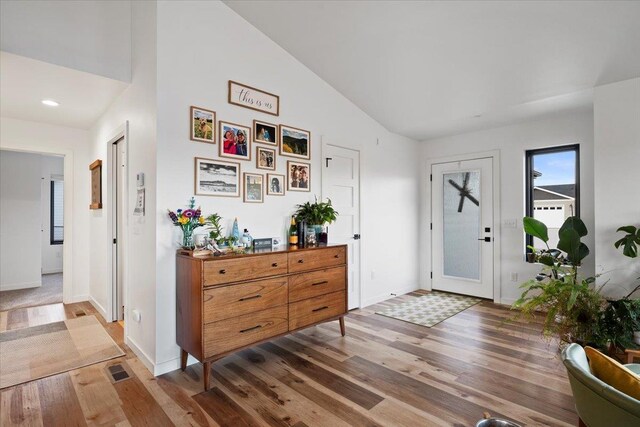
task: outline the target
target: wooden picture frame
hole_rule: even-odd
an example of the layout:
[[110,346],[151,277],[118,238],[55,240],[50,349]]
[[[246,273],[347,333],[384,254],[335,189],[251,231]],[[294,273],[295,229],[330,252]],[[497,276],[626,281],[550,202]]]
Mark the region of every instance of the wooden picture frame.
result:
[[[246,203],[264,203],[264,175],[260,174],[252,173],[246,173],[246,171],[243,175],[243,201]],[[254,180],[253,182],[249,182],[252,177]]]
[[228,85],[228,103],[257,111],[276,116],[279,116],[279,96],[235,81],[229,80]]
[[274,149],[264,147],[256,146],[256,168],[274,171],[276,170],[276,150]]
[[[194,106],[190,106],[190,140],[214,144],[216,141],[215,131],[216,125],[216,112],[214,111]],[[211,132],[211,138],[206,137],[209,131]],[[211,121],[209,124],[209,118]]]
[[279,128],[278,125],[262,121],[257,120],[253,120],[253,142],[256,143],[266,144],[276,146],[278,145]]
[[285,125],[279,125],[279,149],[280,155],[302,159],[310,160],[311,156],[311,132],[309,131]]
[[99,158],[89,165],[89,168],[91,176],[91,203],[89,206],[90,209],[95,210],[102,208],[102,162]]
[[[285,194],[285,179],[286,179],[285,175],[268,173],[267,176],[265,186],[266,184],[266,195],[282,196],[286,195]],[[272,180],[276,179],[277,184]]]
[[[224,157],[247,161],[251,160],[251,129],[248,127],[234,123],[222,121],[219,121],[219,156]],[[241,133],[244,133],[244,143],[245,147],[243,147],[242,154],[238,154],[239,147],[241,147],[240,141]],[[232,144],[229,142],[231,136],[235,142]],[[232,132],[232,136],[224,135],[228,132]]]
[[287,183],[287,190],[291,191],[310,192],[311,182],[310,184],[311,170],[310,171],[311,165],[308,163],[292,161],[287,161],[287,175],[286,179]]
[[194,168],[194,193],[198,195],[228,197],[240,197],[241,177],[241,168],[240,163],[224,161],[216,159],[200,158],[196,156]]

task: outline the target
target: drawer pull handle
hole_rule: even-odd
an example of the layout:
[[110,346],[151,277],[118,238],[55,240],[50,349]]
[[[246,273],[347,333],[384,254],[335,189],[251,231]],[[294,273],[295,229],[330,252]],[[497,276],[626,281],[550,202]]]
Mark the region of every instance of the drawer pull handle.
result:
[[256,326],[242,330],[240,330],[240,333],[243,333],[252,331],[258,329],[262,327],[262,325],[258,325]]
[[240,302],[255,299],[259,298],[262,296],[259,294],[257,295],[256,295],[248,297],[244,297],[239,299]]
[[312,312],[317,312],[330,308],[327,306],[322,306],[324,307],[317,308],[312,310]]
[[297,260],[299,261],[297,262],[301,264],[305,262],[304,261],[303,259],[299,259],[301,260]]
[[339,254],[337,254],[333,256],[335,257],[333,258],[337,258],[336,259],[340,257]]
[[224,269],[222,269],[218,271],[220,272],[218,273],[222,274],[226,274],[226,270]]
[[272,267],[278,267],[278,263],[272,263]]
[[322,281],[320,282],[314,283],[310,286],[316,286],[326,284],[329,282],[327,281]]

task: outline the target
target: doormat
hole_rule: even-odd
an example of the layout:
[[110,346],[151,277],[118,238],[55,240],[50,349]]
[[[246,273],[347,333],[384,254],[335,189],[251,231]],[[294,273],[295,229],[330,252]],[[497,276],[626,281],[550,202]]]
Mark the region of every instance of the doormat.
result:
[[376,312],[377,314],[411,323],[417,324],[422,326],[431,327],[460,312],[482,301],[482,299],[473,297],[434,291],[406,302],[401,303],[389,308]]
[[124,355],[122,351],[95,317],[91,315],[27,328],[12,330],[0,333],[0,388],[3,388],[68,371]]

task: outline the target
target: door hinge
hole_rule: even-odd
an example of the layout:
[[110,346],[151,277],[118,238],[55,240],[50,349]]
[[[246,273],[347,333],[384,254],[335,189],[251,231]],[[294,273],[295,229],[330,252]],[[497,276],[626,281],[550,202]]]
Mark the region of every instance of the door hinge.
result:
[[328,157],[326,158],[325,159],[327,169],[329,165],[329,161],[333,159],[329,157]]
[[432,231],[433,227],[433,225],[431,222],[430,224],[430,228]]
[[430,272],[430,278],[433,279],[433,272]]
[[117,244],[117,239],[115,238],[113,238],[113,244]]
[[430,179],[431,183],[433,180],[433,176],[434,175],[430,174]]

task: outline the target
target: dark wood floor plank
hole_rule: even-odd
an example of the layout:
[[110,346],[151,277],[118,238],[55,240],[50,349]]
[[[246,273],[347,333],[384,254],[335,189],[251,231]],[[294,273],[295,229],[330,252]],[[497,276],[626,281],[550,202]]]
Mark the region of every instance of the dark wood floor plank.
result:
[[38,392],[42,415],[43,426],[64,426],[68,427],[87,426],[83,412],[77,397],[71,380],[68,373],[61,374],[38,380]]
[[341,393],[348,399],[366,409],[371,409],[384,398],[319,366],[284,349],[276,345],[272,341],[259,346],[263,349],[283,359],[292,368],[301,372],[308,377],[328,388],[339,389]]
[[117,392],[122,403],[122,408],[128,420],[132,427],[143,426],[172,426],[174,425],[158,403],[148,391],[137,377],[134,376],[129,379],[114,384],[113,386]]
[[244,409],[228,396],[218,387],[214,387],[207,391],[193,396],[193,398],[209,415],[213,419],[222,427],[259,427],[260,425]]

